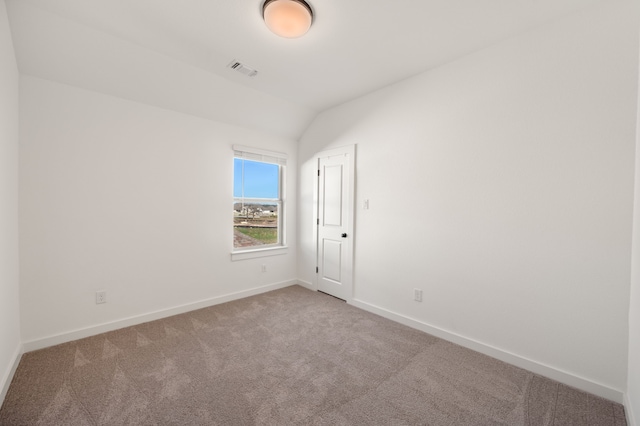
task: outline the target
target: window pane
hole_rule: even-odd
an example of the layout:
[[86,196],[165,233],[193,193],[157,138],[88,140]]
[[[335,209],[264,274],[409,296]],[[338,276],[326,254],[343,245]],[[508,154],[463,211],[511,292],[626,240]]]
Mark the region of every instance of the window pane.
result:
[[237,200],[234,203],[234,248],[244,248],[279,243],[278,230],[279,220],[278,215],[280,208],[280,203],[268,203]]
[[[280,244],[282,242],[279,230],[281,225],[280,211],[282,206],[280,198],[280,165],[238,158],[234,158],[234,249],[238,249]],[[263,201],[270,198],[274,201]]]
[[234,160],[234,198],[262,198],[279,199],[279,165],[236,158]]

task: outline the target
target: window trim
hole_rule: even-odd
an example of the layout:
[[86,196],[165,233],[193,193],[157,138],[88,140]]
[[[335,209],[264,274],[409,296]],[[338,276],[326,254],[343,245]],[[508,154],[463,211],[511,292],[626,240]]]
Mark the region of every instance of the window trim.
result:
[[287,254],[288,250],[288,246],[271,246],[269,247],[256,249],[250,248],[245,250],[239,251],[235,251],[231,253],[231,261],[237,261],[256,258],[272,256],[281,255]]
[[[276,201],[278,205],[279,234],[277,243],[264,246],[253,246],[245,248],[238,248],[234,247],[233,238],[231,242],[231,260],[235,261],[260,257],[286,254],[288,250],[286,235],[286,172],[287,154],[279,152],[260,149],[239,145],[233,145],[233,158],[239,158],[247,160],[275,164],[279,165],[279,199],[275,200],[268,199],[264,201]],[[234,195],[232,205],[237,201]],[[252,200],[249,197],[244,199]]]

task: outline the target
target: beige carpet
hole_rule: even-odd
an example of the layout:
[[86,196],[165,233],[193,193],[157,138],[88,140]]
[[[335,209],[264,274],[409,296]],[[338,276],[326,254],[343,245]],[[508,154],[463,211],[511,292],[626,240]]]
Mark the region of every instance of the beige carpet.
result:
[[0,412],[0,425],[366,425],[626,425],[623,407],[355,308],[329,296],[296,286],[24,354]]

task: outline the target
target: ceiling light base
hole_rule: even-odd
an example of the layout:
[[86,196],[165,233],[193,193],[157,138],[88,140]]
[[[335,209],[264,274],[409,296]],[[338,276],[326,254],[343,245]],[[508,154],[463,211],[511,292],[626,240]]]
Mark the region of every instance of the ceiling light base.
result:
[[268,28],[277,35],[287,38],[297,38],[305,34],[309,29],[313,21],[313,12],[309,4],[303,0],[266,0],[262,8],[263,18]]

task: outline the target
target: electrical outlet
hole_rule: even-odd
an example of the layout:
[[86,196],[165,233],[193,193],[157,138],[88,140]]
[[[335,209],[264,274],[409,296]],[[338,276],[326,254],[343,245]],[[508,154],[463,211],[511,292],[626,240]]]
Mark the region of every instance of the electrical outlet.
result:
[[261,271],[263,272],[267,272],[267,266],[266,264],[262,264]]
[[101,304],[106,303],[106,291],[97,291],[96,294],[96,304]]
[[414,301],[421,302],[422,302],[422,295],[423,297],[422,290],[420,289],[414,289]]

